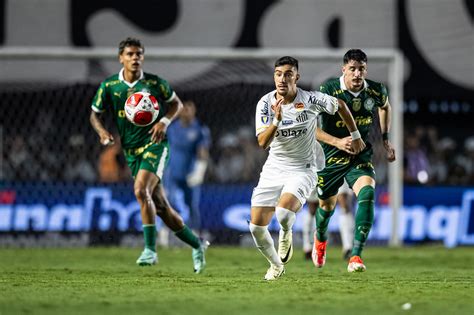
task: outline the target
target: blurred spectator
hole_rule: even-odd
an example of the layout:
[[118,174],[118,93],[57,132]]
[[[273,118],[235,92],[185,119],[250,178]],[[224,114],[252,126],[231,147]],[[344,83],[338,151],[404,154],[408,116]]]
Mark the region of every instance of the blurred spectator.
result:
[[40,180],[41,167],[33,156],[23,136],[18,134],[7,141],[7,151],[5,172],[4,179],[15,181],[25,181]]
[[259,179],[259,174],[266,159],[268,152],[258,147],[256,139],[253,128],[249,126],[243,126],[238,130],[237,134],[240,150],[241,148],[241,153],[244,159],[244,167],[240,177],[240,181],[247,182],[255,182]]
[[99,181],[103,183],[107,183],[122,182],[131,179],[131,172],[126,163],[125,158],[121,149],[120,142],[120,138],[118,134],[116,134],[112,137],[114,137],[115,141],[113,145],[105,146],[101,152],[99,156],[98,167],[98,171]]
[[86,155],[85,144],[85,140],[82,134],[71,135],[68,142],[69,146],[69,157],[68,162],[65,167],[64,174],[64,179],[70,181],[75,181],[94,182],[97,178],[95,170],[91,162]]
[[242,180],[242,174],[244,173],[245,165],[245,157],[242,150],[239,147],[239,141],[238,137],[233,134],[228,133],[223,135],[218,142],[218,146],[220,150],[220,155],[216,163],[215,162],[214,173],[215,178],[218,182],[225,183],[234,183],[238,182]]
[[404,161],[404,182],[410,184],[425,184],[429,182],[430,167],[428,158],[424,150],[420,146],[420,134],[414,133],[412,134],[408,134],[405,138]]

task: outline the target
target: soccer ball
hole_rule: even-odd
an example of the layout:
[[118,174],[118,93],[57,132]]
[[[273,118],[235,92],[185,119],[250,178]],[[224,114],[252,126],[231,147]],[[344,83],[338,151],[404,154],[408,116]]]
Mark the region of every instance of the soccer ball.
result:
[[127,119],[132,123],[137,126],[146,126],[151,124],[158,118],[159,112],[160,107],[158,101],[154,96],[149,93],[145,92],[137,92],[130,95],[126,101],[124,108]]

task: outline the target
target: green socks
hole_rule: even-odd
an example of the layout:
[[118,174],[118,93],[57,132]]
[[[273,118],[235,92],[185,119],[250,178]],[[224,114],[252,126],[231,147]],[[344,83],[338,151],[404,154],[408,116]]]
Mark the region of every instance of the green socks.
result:
[[201,243],[198,237],[193,233],[191,229],[185,225],[182,229],[176,232],[175,233],[176,236],[184,242],[190,245],[192,248],[197,249],[200,247]]
[[328,237],[327,229],[328,229],[329,222],[331,217],[334,213],[334,209],[331,211],[326,211],[319,207],[318,208],[316,212],[316,234],[318,241],[322,242],[327,241]]
[[357,198],[358,200],[358,207],[355,219],[355,230],[354,243],[352,251],[351,256],[361,256],[362,251],[368,238],[368,236],[374,220],[374,214],[375,192],[374,188],[371,186],[364,186],[360,191]]
[[143,231],[145,244],[145,248],[147,248],[153,251],[154,252],[156,252],[156,233],[157,235],[156,229],[156,225],[154,224],[146,224],[148,225],[143,225]]

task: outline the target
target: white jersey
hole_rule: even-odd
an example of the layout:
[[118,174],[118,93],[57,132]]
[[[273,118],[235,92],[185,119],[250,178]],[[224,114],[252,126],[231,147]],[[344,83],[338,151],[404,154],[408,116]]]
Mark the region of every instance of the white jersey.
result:
[[[338,108],[338,102],[336,98],[326,94],[316,91],[308,91],[298,88],[296,96],[292,103],[281,105],[282,111],[282,120],[271,144],[268,158],[265,164],[270,165],[280,166],[285,169],[298,170],[302,170],[310,168],[314,168],[318,171],[324,168],[325,159],[323,151],[320,145],[316,140],[317,117],[319,113],[324,112],[334,115]],[[275,114],[272,104],[276,104],[276,89],[261,98],[257,105],[255,120],[256,124],[256,136],[270,126]]]

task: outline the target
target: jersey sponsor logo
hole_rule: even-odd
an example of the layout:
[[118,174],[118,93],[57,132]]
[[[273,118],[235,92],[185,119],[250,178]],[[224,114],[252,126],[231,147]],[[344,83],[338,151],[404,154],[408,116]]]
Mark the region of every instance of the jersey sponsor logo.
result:
[[361,99],[359,98],[354,98],[352,101],[352,106],[353,110],[357,112],[358,111],[361,109]]
[[305,107],[303,103],[299,102],[299,103],[294,104],[295,109],[300,110],[304,109],[304,107]]
[[297,116],[296,121],[300,123],[304,122],[308,120],[308,116],[307,111],[303,111],[300,115]]
[[[363,117],[365,116],[357,116],[353,118],[355,119],[356,125],[361,126],[366,126],[371,124],[372,122],[373,121],[371,116]],[[345,126],[345,125],[344,121],[340,120],[336,122],[336,127],[340,128],[344,128]]]
[[267,116],[268,118],[269,114],[269,106],[268,102],[264,101],[264,105],[262,109],[261,110],[261,115],[263,116]]
[[266,125],[269,123],[269,117],[267,116],[261,116],[261,122]]
[[321,100],[316,97],[315,95],[311,95],[308,100],[308,103],[315,104],[325,107],[325,103]]
[[332,157],[328,159],[327,164],[336,164],[345,165],[350,163],[350,158],[348,157]]
[[307,128],[303,128],[305,129],[298,129],[278,130],[276,133],[275,137],[280,137],[297,138],[307,133]]
[[373,111],[372,110],[375,104],[375,100],[374,99],[369,97],[365,100],[364,105],[365,109],[369,111]]
[[291,120],[283,120],[282,123],[282,125],[292,125],[293,123],[293,121]]

